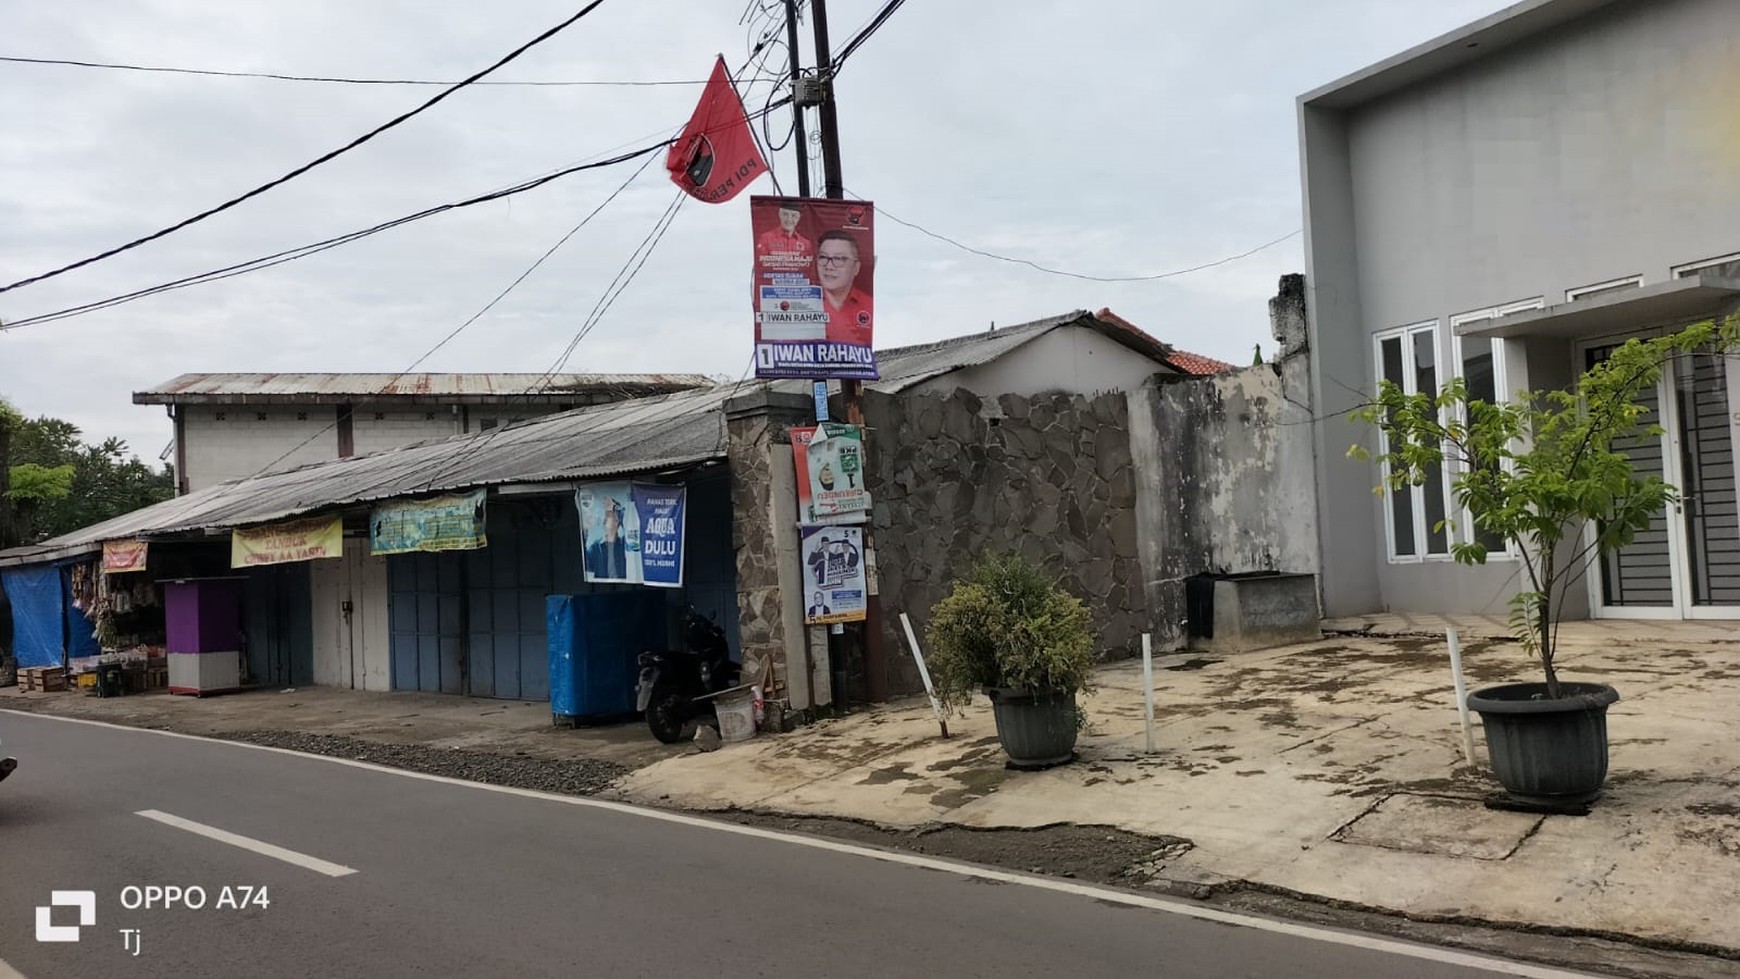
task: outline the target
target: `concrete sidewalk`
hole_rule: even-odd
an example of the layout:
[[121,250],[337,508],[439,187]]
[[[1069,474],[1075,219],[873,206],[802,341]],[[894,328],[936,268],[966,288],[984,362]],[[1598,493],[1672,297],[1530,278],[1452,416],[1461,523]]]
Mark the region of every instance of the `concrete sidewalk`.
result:
[[[1730,907],[1740,888],[1740,646],[1684,644],[1671,648],[1572,643],[1560,653],[1563,676],[1612,683],[1623,697],[1610,711],[1612,761],[1608,792],[1588,817],[1530,815],[1486,809],[1481,800],[1495,794],[1475,716],[1478,766],[1465,765],[1446,649],[1434,638],[1333,638],[1310,644],[1212,659],[1186,653],[1158,658],[1156,750],[1146,753],[1139,663],[1101,670],[1076,763],[1040,773],[1008,772],[982,697],[943,741],[926,702],[912,701],[725,748],[661,761],[627,776],[613,791],[620,798],[654,804],[843,817],[899,828],[939,823],[981,828],[1095,825],[1186,839],[1139,868],[1150,884],[1189,893],[1240,882],[1433,920],[1479,920],[1740,950],[1740,919]],[[1511,644],[1475,639],[1464,648],[1470,686],[1536,677],[1532,664]]]

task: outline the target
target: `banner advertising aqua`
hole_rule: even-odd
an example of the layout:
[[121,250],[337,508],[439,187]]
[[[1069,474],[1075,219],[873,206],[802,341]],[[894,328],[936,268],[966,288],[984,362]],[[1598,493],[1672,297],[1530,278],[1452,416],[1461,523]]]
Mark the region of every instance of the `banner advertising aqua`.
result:
[[583,577],[586,582],[640,584],[661,587],[681,587],[686,511],[686,487],[613,481],[584,484],[576,490],[576,503],[580,517],[583,557]]
[[862,545],[862,530],[856,527],[822,526],[802,528],[801,554],[804,566],[804,589],[805,625],[814,625],[863,620],[867,618],[867,587]]
[[870,202],[752,195],[750,211],[755,254],[753,300],[756,313],[755,358],[757,378],[851,379],[874,380],[879,377],[873,353],[873,206]]
[[383,505],[375,508],[370,519],[370,550],[373,555],[479,549],[488,546],[485,531],[485,491],[481,489],[470,493],[444,496],[432,499]]

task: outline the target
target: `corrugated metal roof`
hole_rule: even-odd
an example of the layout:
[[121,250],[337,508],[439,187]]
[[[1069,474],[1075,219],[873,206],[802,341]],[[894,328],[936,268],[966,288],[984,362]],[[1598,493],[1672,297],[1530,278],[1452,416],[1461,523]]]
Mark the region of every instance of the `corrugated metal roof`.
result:
[[155,387],[134,393],[136,403],[171,403],[183,400],[285,398],[450,398],[454,399],[524,397],[534,394],[557,397],[566,394],[635,392],[643,395],[665,393],[710,385],[713,381],[700,374],[575,373],[548,375],[533,373],[421,373],[404,375],[385,373],[186,373]]
[[0,554],[0,564],[17,564],[87,551],[110,539],[170,535],[207,529],[225,529],[396,498],[508,483],[543,482],[657,471],[726,457],[723,403],[740,391],[726,385],[579,409],[475,434],[423,442],[381,452],[223,483],[26,548]]

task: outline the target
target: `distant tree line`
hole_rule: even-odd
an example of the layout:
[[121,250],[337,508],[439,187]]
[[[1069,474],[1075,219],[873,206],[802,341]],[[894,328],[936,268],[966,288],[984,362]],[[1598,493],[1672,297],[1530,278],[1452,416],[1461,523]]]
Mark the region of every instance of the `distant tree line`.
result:
[[81,430],[71,422],[46,416],[27,418],[0,398],[0,548],[40,542],[174,497],[173,467],[154,468],[131,453],[124,439],[112,437],[96,443],[84,443]]

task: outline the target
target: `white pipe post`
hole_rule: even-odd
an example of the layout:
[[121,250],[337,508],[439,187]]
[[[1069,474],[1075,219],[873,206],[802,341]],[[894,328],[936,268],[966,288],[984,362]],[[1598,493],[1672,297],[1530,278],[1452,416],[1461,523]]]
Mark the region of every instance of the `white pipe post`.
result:
[[945,739],[949,737],[945,712],[935,692],[934,687],[913,629],[907,614],[902,612],[900,618],[928,695],[931,705],[939,723],[941,735]]
[[1463,751],[1467,764],[1472,767],[1476,764],[1473,738],[1469,711],[1467,705],[1467,690],[1462,665],[1459,637],[1456,628],[1452,627],[1447,630],[1456,701],[1460,722],[1463,744]]
[[1154,751],[1154,701],[1151,634],[1143,633],[1143,663],[1146,737],[1146,751],[1151,755]]

